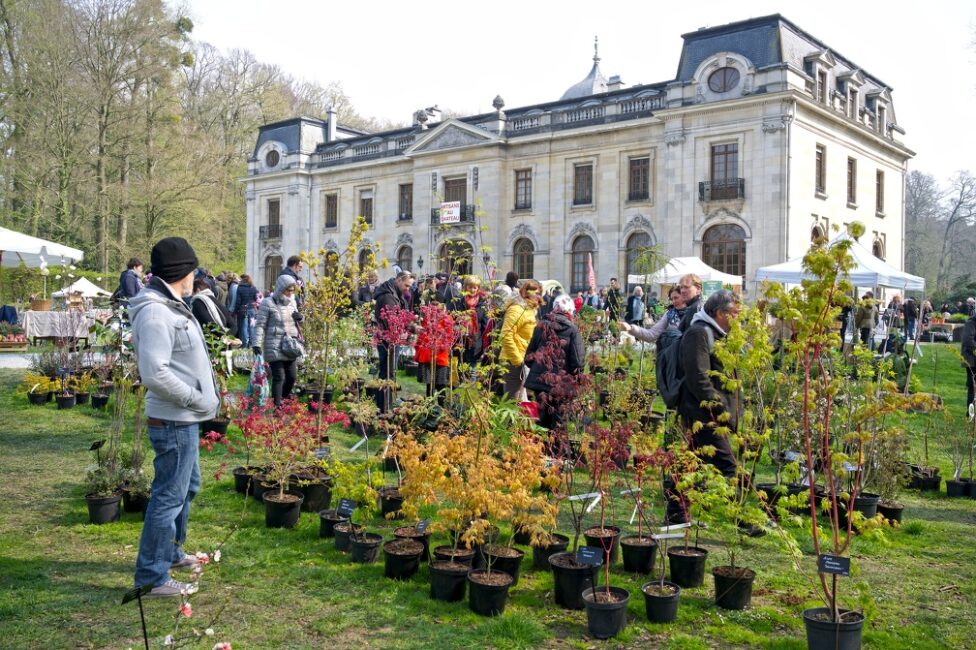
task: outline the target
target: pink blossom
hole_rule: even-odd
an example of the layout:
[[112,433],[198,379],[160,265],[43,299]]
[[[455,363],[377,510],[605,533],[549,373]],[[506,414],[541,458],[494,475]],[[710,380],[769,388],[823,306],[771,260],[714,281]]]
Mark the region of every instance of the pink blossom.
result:
[[219,642],[213,646],[212,650],[232,650],[232,645],[228,642]]
[[204,565],[208,563],[210,558],[208,554],[203,552],[196,552],[195,555],[198,564],[202,564]]
[[188,602],[184,602],[180,607],[179,611],[181,615],[187,618],[192,617],[192,605]]

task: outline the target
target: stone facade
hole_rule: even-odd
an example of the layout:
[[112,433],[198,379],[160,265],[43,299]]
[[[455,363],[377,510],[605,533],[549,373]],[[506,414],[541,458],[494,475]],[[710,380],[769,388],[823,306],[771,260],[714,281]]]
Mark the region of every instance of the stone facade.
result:
[[[914,154],[902,144],[889,88],[777,14],[686,34],[676,80],[626,88],[614,77],[600,94],[572,96],[601,76],[596,55],[590,77],[572,87],[560,101],[506,111],[499,96],[491,113],[429,124],[415,117],[415,127],[368,135],[335,126],[334,114],[327,121],[300,118],[262,128],[246,177],[248,270],[262,287],[272,282],[279,260],[302,250],[341,247],[353,219],[372,204],[371,239],[386,257],[420,272],[434,272],[447,263],[445,242],[465,242],[473,271],[520,269],[529,261],[533,278],[559,280],[567,288],[579,288],[586,259],[591,254],[599,285],[632,272],[628,251],[635,243],[655,243],[669,256],[698,256],[726,271],[744,275],[746,292],[755,291],[754,270],[804,253],[817,227],[829,236],[832,228],[857,220],[865,223],[870,243],[889,263],[901,267],[903,256],[903,185],[906,162]],[[461,199],[460,222],[441,225],[438,209],[445,200]],[[410,201],[400,201],[405,186],[411,186]]]

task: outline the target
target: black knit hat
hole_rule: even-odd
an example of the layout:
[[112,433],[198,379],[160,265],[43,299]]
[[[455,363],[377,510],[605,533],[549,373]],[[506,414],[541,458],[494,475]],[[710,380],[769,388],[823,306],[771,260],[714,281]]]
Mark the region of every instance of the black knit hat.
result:
[[161,240],[155,244],[151,252],[151,271],[153,275],[168,283],[180,280],[195,270],[198,265],[198,259],[193,249],[185,239],[180,237],[169,237]]

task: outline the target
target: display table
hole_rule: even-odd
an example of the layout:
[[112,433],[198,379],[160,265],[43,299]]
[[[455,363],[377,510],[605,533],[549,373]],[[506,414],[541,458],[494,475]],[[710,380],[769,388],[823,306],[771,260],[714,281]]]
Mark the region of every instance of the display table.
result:
[[46,338],[51,339],[62,339],[71,338],[88,340],[90,336],[89,329],[94,319],[85,313],[77,311],[25,311],[23,315],[23,328],[28,339]]

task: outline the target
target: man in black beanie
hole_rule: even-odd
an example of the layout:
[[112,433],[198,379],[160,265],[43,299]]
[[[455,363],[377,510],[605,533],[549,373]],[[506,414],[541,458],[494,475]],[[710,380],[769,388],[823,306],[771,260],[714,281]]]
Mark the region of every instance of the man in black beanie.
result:
[[146,388],[145,410],[149,437],[155,453],[151,498],[146,510],[135,570],[135,587],[151,585],[150,597],[180,596],[195,593],[197,584],[171,579],[169,571],[175,569],[193,569],[197,563],[197,556],[183,552],[191,501],[200,488],[199,451],[199,423],[215,417],[219,406],[218,392],[201,327],[183,299],[192,294],[194,274],[198,261],[193,249],[184,238],[170,237],[157,242],[151,253],[151,279],[147,287],[131,300],[129,310],[133,332],[132,340],[142,383]]

